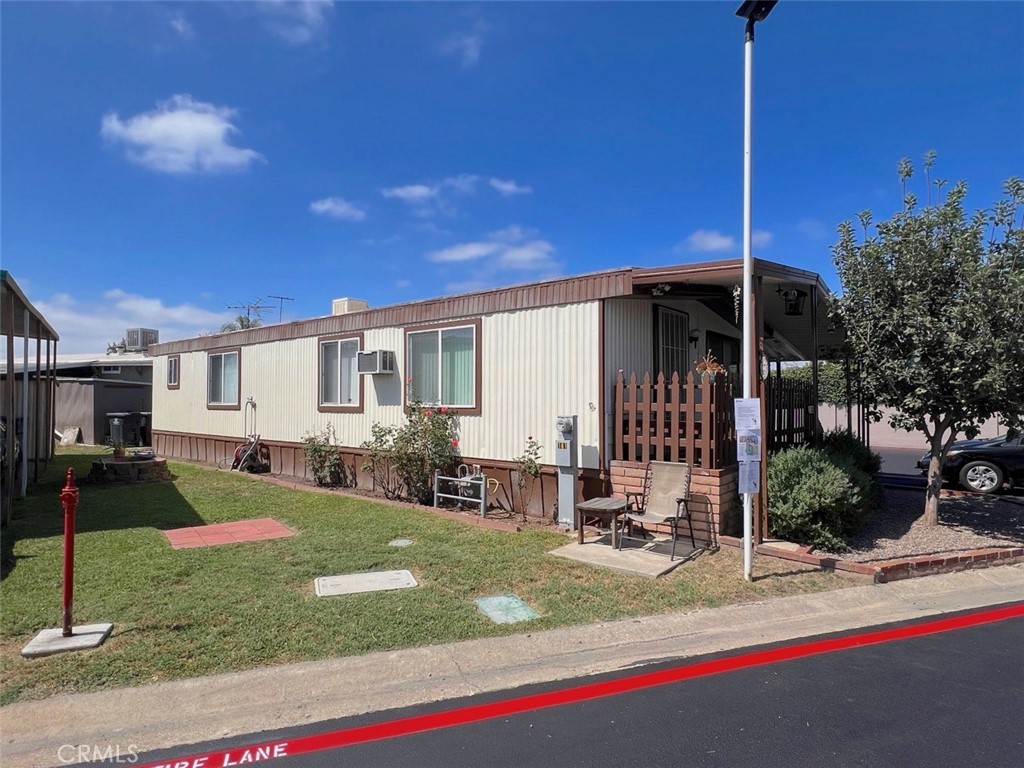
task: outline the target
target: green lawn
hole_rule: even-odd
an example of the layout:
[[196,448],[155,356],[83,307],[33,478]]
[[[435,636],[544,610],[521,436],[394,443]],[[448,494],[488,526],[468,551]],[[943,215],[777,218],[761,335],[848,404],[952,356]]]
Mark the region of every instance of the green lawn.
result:
[[[173,483],[102,487],[82,483],[77,522],[74,623],[115,622],[114,635],[97,650],[25,661],[19,651],[40,629],[60,626],[62,515],[58,494],[68,465],[83,479],[98,448],[91,453],[63,452],[28,498],[16,504],[13,525],[4,531],[0,629],[1,704],[70,692],[89,691],[300,661],[490,636],[843,587],[852,583],[840,576],[794,570],[794,564],[758,561],[758,574],[768,576],[750,585],[742,580],[738,553],[726,551],[706,555],[657,581],[623,575],[544,555],[566,541],[565,535],[538,529],[512,533],[485,530],[429,513],[350,496],[285,489],[255,479],[172,462]],[[299,532],[292,538],[188,550],[172,550],[160,531],[173,528],[270,516]],[[311,582],[325,574],[409,568],[422,586],[410,590],[329,598],[315,598]],[[519,625],[495,625],[475,610],[474,597],[514,591],[542,615],[539,620]],[[387,542],[400,536],[415,540],[412,547],[392,548]]]

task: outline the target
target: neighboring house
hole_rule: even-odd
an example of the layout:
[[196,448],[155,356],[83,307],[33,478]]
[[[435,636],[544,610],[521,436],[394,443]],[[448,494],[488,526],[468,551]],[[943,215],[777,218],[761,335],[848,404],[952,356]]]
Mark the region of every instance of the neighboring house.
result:
[[[697,489],[706,496],[705,537],[727,532],[734,526],[735,450],[731,428],[731,400],[722,376],[714,385],[685,384],[698,359],[710,349],[736,381],[740,358],[740,325],[734,288],[741,282],[741,260],[646,269],[628,268],[374,309],[354,300],[335,301],[336,315],[166,343],[149,348],[154,361],[153,444],[160,455],[217,463],[229,457],[243,436],[246,399],[253,398],[258,406],[257,430],[272,449],[272,472],[305,477],[301,439],[307,433],[330,425],[360,486],[372,487],[372,479],[360,470],[361,444],[370,437],[373,423],[401,424],[410,397],[448,407],[459,416],[459,450],[467,463],[475,463],[504,482],[502,503],[509,506],[510,472],[530,435],[544,445],[543,461],[552,461],[556,417],[577,415],[581,493],[588,497],[619,489],[650,458],[686,460],[698,468]],[[759,335],[768,361],[813,359],[829,323],[816,309],[829,293],[817,274],[756,260],[755,279]],[[547,465],[540,493],[535,494],[535,513],[551,516],[555,502],[554,471]],[[777,421],[796,442],[803,438],[814,413],[801,412]],[[682,389],[655,393],[656,380],[644,391],[643,376],[681,374]],[[786,314],[792,307],[772,294],[778,289],[811,301],[808,312]],[[359,374],[359,363],[380,365],[390,373]],[[653,396],[665,407],[643,405]],[[642,382],[630,388],[631,373]]]
[[128,444],[149,445],[149,422],[152,405],[153,360],[143,352],[123,352],[100,355],[60,355],[57,359],[56,429],[61,432],[68,428],[80,427],[82,442],[89,444],[106,444],[111,438],[111,414],[128,414],[115,417],[121,419],[123,440]]
[[[94,354],[62,354],[49,364],[56,383],[54,398],[54,429],[59,434],[70,428],[78,428],[78,441],[88,444],[105,444],[111,440],[111,415],[119,420],[123,441],[130,445],[150,445],[150,416],[152,409],[152,360],[142,349]],[[1,364],[0,377],[6,378],[6,364]],[[16,378],[21,379],[21,365],[15,365]]]

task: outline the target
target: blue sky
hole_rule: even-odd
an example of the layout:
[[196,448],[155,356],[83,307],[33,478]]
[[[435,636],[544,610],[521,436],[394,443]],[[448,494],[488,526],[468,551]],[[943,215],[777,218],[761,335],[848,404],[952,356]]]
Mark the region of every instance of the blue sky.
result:
[[[617,3],[2,3],[0,237],[3,264],[60,332],[66,352],[100,351],[134,324],[158,328],[165,340],[217,328],[234,306],[273,294],[295,298],[284,305],[284,320],[328,315],[333,297],[363,297],[373,306],[628,265],[652,266],[741,256],[743,23],[733,15],[737,2]],[[896,162],[936,149],[939,177],[970,182],[972,207],[990,206],[1007,176],[1024,174],[1024,54],[1024,3],[842,3],[783,0],[758,30],[755,65],[755,254],[820,273],[837,289],[828,251],[837,224],[866,207],[885,217],[899,205]]]

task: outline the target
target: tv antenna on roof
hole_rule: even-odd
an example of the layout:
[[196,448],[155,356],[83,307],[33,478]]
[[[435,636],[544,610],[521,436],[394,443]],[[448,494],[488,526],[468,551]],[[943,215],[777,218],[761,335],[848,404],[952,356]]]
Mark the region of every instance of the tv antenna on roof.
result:
[[283,301],[291,301],[295,300],[291,297],[287,297],[274,295],[269,295],[268,298],[275,299],[279,299],[279,323],[281,323],[283,319]]
[[252,302],[243,305],[231,306],[229,304],[228,309],[239,311],[245,310],[246,319],[251,321],[254,313],[258,319],[262,319],[264,313],[272,309],[272,306],[260,304],[261,300],[257,298]]

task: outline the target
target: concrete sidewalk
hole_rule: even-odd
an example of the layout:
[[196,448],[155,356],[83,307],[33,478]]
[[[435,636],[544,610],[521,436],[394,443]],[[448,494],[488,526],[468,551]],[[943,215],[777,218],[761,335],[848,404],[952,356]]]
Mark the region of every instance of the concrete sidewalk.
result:
[[969,571],[725,607],[406,650],[254,670],[98,693],[69,695],[0,708],[0,759],[5,768],[32,768],[61,764],[56,752],[61,745],[115,745],[140,752],[365,713],[621,669],[657,660],[680,659],[721,651],[1022,600],[1024,596],[1024,565]]

